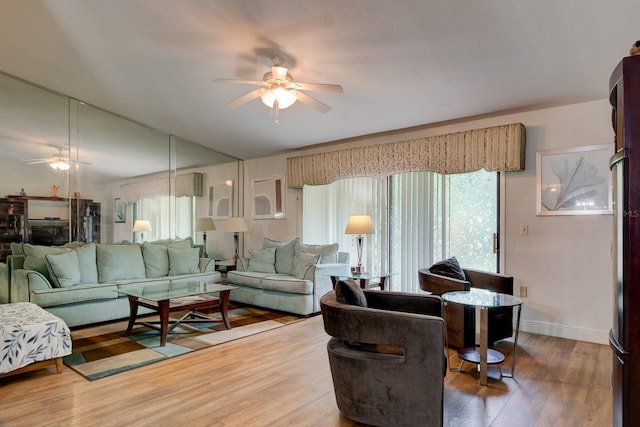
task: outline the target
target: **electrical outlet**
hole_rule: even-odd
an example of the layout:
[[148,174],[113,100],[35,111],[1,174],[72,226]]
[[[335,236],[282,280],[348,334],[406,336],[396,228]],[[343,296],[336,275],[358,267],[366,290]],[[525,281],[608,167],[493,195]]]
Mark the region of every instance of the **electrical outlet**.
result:
[[520,226],[520,234],[523,235],[528,235],[528,225],[526,224],[524,224]]
[[527,286],[523,285],[521,286],[520,287],[520,297],[527,297]]

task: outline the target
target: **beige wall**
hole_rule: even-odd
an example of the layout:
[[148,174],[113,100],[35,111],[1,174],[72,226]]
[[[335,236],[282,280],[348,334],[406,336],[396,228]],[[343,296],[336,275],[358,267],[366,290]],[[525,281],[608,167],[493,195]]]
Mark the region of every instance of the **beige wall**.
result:
[[[527,127],[526,171],[506,173],[504,193],[505,215],[502,233],[502,243],[504,260],[503,271],[516,279],[516,291],[520,285],[526,285],[528,289],[523,311],[522,330],[606,344],[611,325],[613,304],[611,247],[612,239],[612,216],[572,216],[542,217],[536,216],[535,201],[535,167],[537,151],[608,143],[613,141],[613,133],[610,122],[610,108],[606,100],[585,103],[518,113],[499,115],[445,125],[358,139],[296,152],[294,155],[368,144],[375,144],[422,136],[427,136],[516,122],[522,122]],[[245,161],[245,215],[249,221],[251,231],[245,235],[245,250],[260,247],[263,237],[286,241],[302,234],[302,191],[287,190],[286,216],[284,220],[251,220],[250,204],[252,179],[285,173],[287,154],[265,158]],[[529,233],[526,237],[518,234],[522,224],[528,225]]]

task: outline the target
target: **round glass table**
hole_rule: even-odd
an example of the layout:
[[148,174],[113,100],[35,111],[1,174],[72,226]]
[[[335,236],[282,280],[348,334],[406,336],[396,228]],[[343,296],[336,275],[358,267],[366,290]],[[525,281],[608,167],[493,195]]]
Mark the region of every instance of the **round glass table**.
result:
[[501,370],[499,375],[513,378],[515,370],[516,350],[518,338],[522,301],[512,295],[494,292],[483,289],[472,288],[468,291],[456,291],[443,294],[442,298],[445,303],[452,303],[474,307],[480,311],[480,337],[479,349],[473,348],[463,348],[458,350],[458,356],[461,360],[476,364],[478,365],[479,373],[478,379],[481,385],[487,385],[488,377],[488,365],[493,364],[500,364],[505,361],[505,356],[500,352],[496,350],[488,348],[488,310],[492,308],[509,307],[517,307],[517,318],[512,353],[511,368],[511,372],[503,374]]

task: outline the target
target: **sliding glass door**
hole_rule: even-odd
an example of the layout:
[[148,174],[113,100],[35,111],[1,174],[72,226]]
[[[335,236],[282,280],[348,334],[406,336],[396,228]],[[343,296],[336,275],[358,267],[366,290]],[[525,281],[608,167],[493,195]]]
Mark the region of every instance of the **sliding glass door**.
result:
[[348,236],[343,233],[350,214],[371,214],[376,231],[374,235],[365,236],[363,262],[365,270],[385,270],[394,273],[391,279],[391,289],[397,291],[418,292],[417,269],[428,266],[441,259],[455,256],[464,267],[493,271],[497,269],[497,253],[494,249],[494,236],[498,231],[498,173],[480,171],[472,173],[452,175],[443,175],[427,172],[418,172],[395,175],[385,180],[366,178],[345,179],[325,186],[304,187],[303,210],[303,241],[310,243],[339,242],[341,250],[351,252],[352,264],[356,263],[356,253],[352,240],[353,236]]

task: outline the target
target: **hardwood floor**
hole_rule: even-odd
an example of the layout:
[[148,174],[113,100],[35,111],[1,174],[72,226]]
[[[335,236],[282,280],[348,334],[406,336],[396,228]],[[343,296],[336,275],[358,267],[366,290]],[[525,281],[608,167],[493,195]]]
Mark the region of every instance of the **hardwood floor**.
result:
[[[357,424],[341,416],[336,406],[325,346],[328,338],[323,329],[321,316],[317,316],[295,324],[91,382],[67,368],[58,375],[53,368],[0,379],[0,426],[194,426],[353,426]],[[521,333],[515,380],[506,378],[482,388],[472,374],[448,372],[445,381],[445,426],[611,426],[612,412],[610,381],[611,352],[607,346],[531,334]]]

